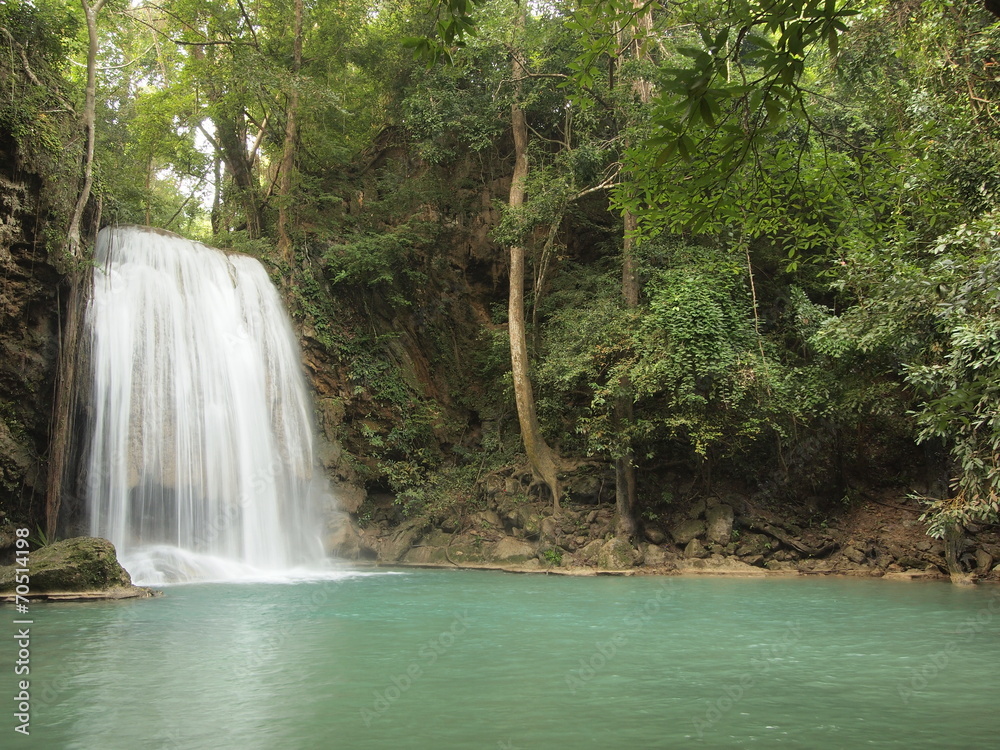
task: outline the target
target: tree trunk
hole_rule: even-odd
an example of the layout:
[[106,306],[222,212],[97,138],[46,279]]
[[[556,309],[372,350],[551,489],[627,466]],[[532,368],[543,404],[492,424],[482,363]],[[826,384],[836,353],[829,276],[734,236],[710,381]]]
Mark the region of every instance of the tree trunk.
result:
[[960,585],[969,585],[975,582],[975,575],[965,572],[962,567],[960,561],[961,554],[965,546],[966,540],[964,534],[965,528],[960,524],[949,524],[946,529],[944,537],[945,553],[945,559],[950,578],[953,583]]
[[[628,446],[623,455],[615,460],[617,535],[631,539],[638,533],[638,522],[635,515],[637,499],[637,482],[631,438],[626,436]],[[631,309],[638,306],[639,296],[639,285],[637,265],[633,250],[636,218],[632,212],[626,211],[624,217],[622,284],[623,299],[627,308]],[[614,421],[620,430],[627,430],[634,419],[631,381],[623,376],[619,382],[620,394],[614,404]]]
[[[546,484],[552,496],[554,510],[560,509],[560,490],[558,478],[558,460],[555,453],[541,435],[529,372],[524,305],[525,247],[512,245],[510,252],[508,324],[515,399],[522,439],[531,468],[536,477]],[[515,163],[509,195],[509,207],[515,210],[523,206],[525,197],[525,183],[528,173],[527,149],[528,141],[528,129],[524,113],[520,106],[521,81],[525,76],[523,65],[515,51],[512,66],[515,94],[511,114],[515,151]],[[524,28],[523,9],[519,25]]]
[[85,104],[83,117],[86,134],[86,147],[83,166],[83,182],[70,223],[67,233],[67,248],[71,257],[78,258],[82,253],[82,242],[80,228],[84,211],[89,200],[93,181],[93,166],[96,138],[96,74],[98,49],[97,16],[106,0],[98,0],[92,6],[88,0],[80,0],[84,11],[88,35],[87,78],[85,93]]
[[245,122],[241,122],[243,116],[220,110],[225,106],[220,103],[213,118],[222,157],[231,176],[239,202],[243,205],[245,217],[246,230],[249,238],[255,239],[261,236],[262,227],[257,187],[250,156],[247,151]]
[[80,357],[80,337],[87,292],[91,277],[90,272],[74,270],[69,278],[70,290],[65,312],[65,326],[61,332],[56,379],[52,421],[49,444],[49,459],[47,468],[45,521],[47,538],[55,540],[70,452],[73,417],[76,407],[76,392],[77,364]]
[[[631,539],[638,533],[639,525],[635,514],[637,499],[637,481],[631,439],[626,433],[627,448],[622,456],[615,459],[617,535]],[[627,209],[624,214],[622,277],[622,291],[625,307],[632,309],[638,306],[640,289],[637,262],[634,251],[637,216]],[[619,383],[620,394],[613,406],[613,420],[620,430],[627,430],[634,420],[632,388],[629,378],[623,377]],[[652,28],[652,18],[648,10],[636,20],[637,32],[627,43],[622,43],[623,53],[629,48],[636,59],[641,59],[644,54],[640,34],[648,36]],[[652,97],[652,86],[650,81],[640,78],[633,83],[633,90],[643,104],[648,104]],[[635,7],[640,7],[639,1],[635,0]]]
[[[291,263],[293,256],[293,248],[291,239],[288,233],[290,199],[297,132],[297,113],[299,98],[297,85],[298,81],[294,80],[288,96],[288,104],[286,114],[286,123],[278,189],[278,221],[277,228],[279,253],[286,262]],[[295,0],[294,9],[293,72],[296,78],[301,68],[302,54],[303,0]]]

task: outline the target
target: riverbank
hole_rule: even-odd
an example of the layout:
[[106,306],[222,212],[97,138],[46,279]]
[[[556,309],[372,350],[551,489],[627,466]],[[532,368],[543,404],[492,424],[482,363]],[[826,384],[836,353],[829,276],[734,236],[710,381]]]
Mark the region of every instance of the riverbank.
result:
[[547,504],[497,495],[485,506],[459,517],[415,518],[392,524],[388,512],[359,529],[340,530],[329,542],[333,554],[382,566],[479,569],[578,576],[601,575],[839,576],[911,580],[1000,581],[1000,538],[993,527],[969,527],[956,554],[961,573],[952,577],[946,560],[944,542],[926,536],[919,503],[903,495],[865,495],[849,505],[822,508],[807,502],[796,512],[770,508],[732,491],[690,496],[657,517],[644,519],[640,535],[629,541],[616,534],[614,505],[566,505],[556,514]]

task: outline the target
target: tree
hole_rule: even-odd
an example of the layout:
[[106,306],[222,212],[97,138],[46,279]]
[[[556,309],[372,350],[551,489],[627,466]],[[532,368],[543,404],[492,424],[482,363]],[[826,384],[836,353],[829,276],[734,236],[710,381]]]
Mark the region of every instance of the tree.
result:
[[[525,249],[521,243],[514,243],[509,248],[510,257],[508,319],[512,372],[516,405],[523,443],[532,471],[548,486],[556,511],[560,506],[560,495],[557,457],[542,435],[538,420],[529,370],[524,304]],[[519,100],[522,92],[521,83],[527,75],[522,60],[525,52],[515,46],[512,55],[511,71],[514,84],[514,96],[511,108],[511,125],[514,143],[514,166],[509,194],[509,207],[514,213],[523,208],[525,200],[525,182],[528,177],[528,126]],[[524,30],[526,12],[523,7],[514,29],[516,40]]]
[[286,123],[281,161],[279,166],[278,213],[277,229],[279,254],[289,263],[292,258],[292,243],[288,233],[289,215],[289,203],[291,199],[292,176],[298,131],[297,120],[299,105],[298,81],[293,79],[300,73],[302,64],[303,24],[303,0],[294,0],[293,56],[292,69],[293,80],[287,96],[288,102],[285,113]]
[[82,254],[81,223],[84,211],[90,199],[93,177],[93,168],[96,138],[96,80],[99,45],[97,22],[98,15],[105,4],[105,0],[98,0],[92,3],[87,0],[80,0],[85,16],[88,40],[86,71],[85,101],[83,115],[86,143],[83,165],[83,181],[67,233],[67,249],[70,256],[78,259]]

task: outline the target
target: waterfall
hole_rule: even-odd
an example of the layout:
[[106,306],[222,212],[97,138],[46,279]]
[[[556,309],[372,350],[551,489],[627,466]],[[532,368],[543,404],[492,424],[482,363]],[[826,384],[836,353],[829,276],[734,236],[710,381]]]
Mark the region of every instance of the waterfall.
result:
[[83,485],[91,534],[112,540],[132,577],[146,583],[239,576],[247,571],[280,572],[322,561],[318,505],[325,486],[314,460],[312,409],[291,324],[277,292],[260,262],[247,256],[226,253],[164,232],[140,226],[102,229],[97,241],[93,289],[85,320],[92,366],[87,415],[89,423]]

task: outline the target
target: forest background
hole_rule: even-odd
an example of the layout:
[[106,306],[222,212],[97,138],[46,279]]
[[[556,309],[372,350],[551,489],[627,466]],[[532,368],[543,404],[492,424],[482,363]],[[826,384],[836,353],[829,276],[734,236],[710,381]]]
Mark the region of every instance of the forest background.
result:
[[727,484],[773,508],[846,507],[873,486],[922,500],[928,532],[937,537],[998,518],[1000,481],[1000,30],[990,9],[974,2],[853,0],[699,1],[584,0],[563,2],[360,0],[13,0],[0,7],[0,160],[3,164],[4,367],[0,377],[0,492],[8,516],[44,526],[58,411],[58,343],[71,280],[87,272],[95,228],[114,223],[148,224],[261,259],[282,291],[301,338],[324,441],[321,458],[360,524],[420,517],[438,523],[484,506],[492,478],[517,477],[516,491],[552,502],[614,502],[617,534],[635,538],[690,488]]

